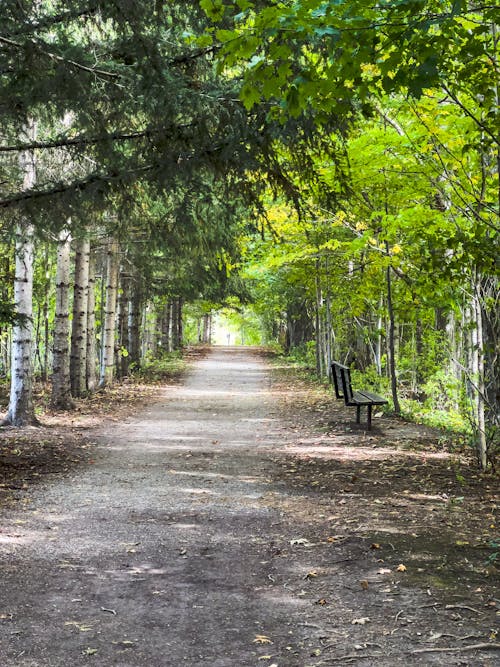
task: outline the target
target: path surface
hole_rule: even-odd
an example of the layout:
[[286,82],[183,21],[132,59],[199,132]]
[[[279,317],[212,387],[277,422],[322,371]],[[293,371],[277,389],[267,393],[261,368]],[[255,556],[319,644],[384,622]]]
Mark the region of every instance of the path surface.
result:
[[[416,607],[432,606],[425,591],[410,594],[387,583],[383,596],[369,602],[358,582],[364,578],[367,545],[359,538],[350,539],[348,552],[343,536],[318,538],[311,525],[324,525],[330,498],[304,497],[278,477],[275,457],[284,451],[286,429],[280,421],[263,359],[251,351],[217,348],[197,364],[182,386],[167,391],[141,414],[101,431],[95,463],[64,477],[55,475],[34,490],[21,512],[12,510],[2,532],[8,536],[0,542],[2,585],[0,596],[0,664],[4,667],[70,667],[84,665],[132,667],[254,667],[304,667],[327,664],[333,647],[339,665],[494,665],[486,654],[475,663],[448,655],[443,663],[434,654],[404,658],[405,638],[388,631],[382,636],[387,618],[398,619],[409,604],[418,623]],[[377,568],[376,555],[368,553],[373,571]],[[318,575],[324,575],[323,588],[317,586]]]

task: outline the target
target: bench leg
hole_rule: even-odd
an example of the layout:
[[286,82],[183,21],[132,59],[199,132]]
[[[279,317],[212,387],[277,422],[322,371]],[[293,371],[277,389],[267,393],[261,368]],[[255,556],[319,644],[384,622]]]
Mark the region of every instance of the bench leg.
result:
[[367,407],[367,426],[368,430],[371,430],[372,412],[372,406],[370,403]]
[[361,406],[359,405],[357,406],[356,407],[356,423],[360,424],[361,414]]

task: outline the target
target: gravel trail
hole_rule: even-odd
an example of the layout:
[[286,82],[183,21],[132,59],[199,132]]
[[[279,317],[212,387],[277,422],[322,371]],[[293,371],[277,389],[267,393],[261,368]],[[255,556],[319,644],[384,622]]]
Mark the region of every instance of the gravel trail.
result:
[[286,590],[275,593],[272,579],[273,523],[280,522],[279,513],[260,501],[270,488],[266,477],[269,463],[258,454],[274,438],[265,364],[256,353],[235,349],[215,349],[206,359],[199,361],[182,386],[169,389],[140,415],[101,430],[95,462],[70,476],[52,479],[36,489],[20,520],[17,512],[8,517],[12,537],[2,544],[2,570],[0,663],[4,666],[133,665],[207,665],[225,667],[256,664],[266,642],[272,625],[285,635],[294,615],[300,616],[300,601],[288,600]]
[[388,445],[390,437],[403,443],[428,431],[382,418],[370,434],[353,427],[343,406],[328,404],[329,434],[319,431],[319,419],[306,395],[301,408],[287,383],[272,387],[264,357],[255,349],[213,348],[205,359],[198,359],[182,385],[158,390],[158,396],[143,411],[122,421],[116,417],[95,430],[91,461],[62,474],[51,474],[19,495],[17,502],[3,509],[0,530],[0,667],[182,667],[321,667],[329,665],[364,667],[426,666],[455,667],[494,667],[499,654],[491,644],[497,608],[482,574],[468,571],[467,588],[443,570],[443,554],[454,559],[449,566],[464,567],[453,533],[434,554],[431,549],[460,508],[448,511],[441,497],[413,489],[405,459],[417,464],[408,450]]

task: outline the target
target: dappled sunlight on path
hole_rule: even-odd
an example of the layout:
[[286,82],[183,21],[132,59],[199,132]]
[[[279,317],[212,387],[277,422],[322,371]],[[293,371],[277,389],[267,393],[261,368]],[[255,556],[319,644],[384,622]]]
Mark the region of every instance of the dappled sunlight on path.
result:
[[[451,574],[440,569],[443,548],[456,570],[466,567],[459,553],[452,552],[445,530],[460,523],[461,501],[454,501],[454,488],[446,486],[447,494],[437,491],[450,462],[442,450],[413,452],[399,445],[399,430],[383,418],[371,434],[353,429],[345,412],[333,408],[334,425],[320,432],[322,412],[299,407],[308,396],[273,386],[263,357],[256,351],[239,348],[215,348],[206,359],[198,360],[183,385],[167,387],[138,415],[107,422],[96,435],[97,445],[87,466],[61,476],[49,477],[32,492],[23,507],[6,513],[0,537],[0,559],[3,570],[2,607],[0,611],[0,663],[6,667],[80,667],[92,660],[101,667],[118,666],[254,667],[261,664],[282,667],[318,667],[356,651],[357,665],[463,665],[451,655],[446,660],[413,652],[436,629],[444,633],[453,622],[457,636],[491,627],[493,608],[473,618],[451,617],[439,594]],[[474,665],[490,666],[488,652],[474,652]],[[468,606],[486,603],[485,585]],[[369,646],[376,662],[360,657]]]

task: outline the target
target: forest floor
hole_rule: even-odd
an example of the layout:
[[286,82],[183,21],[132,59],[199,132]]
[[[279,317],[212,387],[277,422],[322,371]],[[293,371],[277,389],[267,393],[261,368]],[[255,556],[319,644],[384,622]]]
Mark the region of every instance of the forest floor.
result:
[[184,377],[163,385],[122,384],[78,404],[76,412],[41,415],[41,427],[0,430],[0,664],[4,667],[143,666],[241,667],[398,666],[489,666],[500,665],[498,570],[491,561],[498,497],[498,478],[478,474],[473,461],[440,431],[378,415],[371,433],[354,423],[354,412],[287,368],[271,367],[262,351],[239,348],[215,348],[191,359],[191,369]]

